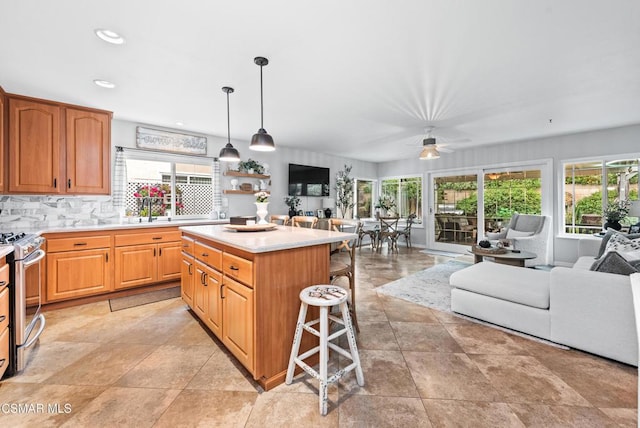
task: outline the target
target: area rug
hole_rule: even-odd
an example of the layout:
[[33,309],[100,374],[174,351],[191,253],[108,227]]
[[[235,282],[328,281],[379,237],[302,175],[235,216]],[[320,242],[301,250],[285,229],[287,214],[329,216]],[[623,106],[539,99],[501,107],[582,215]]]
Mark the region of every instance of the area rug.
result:
[[469,262],[451,260],[445,263],[440,264],[376,288],[377,292],[445,312],[472,322],[492,327],[502,331],[536,341],[565,350],[571,348],[523,333],[460,314],[455,313],[451,311],[451,287],[449,283],[449,277],[455,272],[471,265]]
[[451,288],[449,284],[449,278],[452,273],[471,265],[470,263],[456,260],[449,261],[432,267],[392,282],[386,284],[376,289],[377,292],[402,299],[425,306],[447,312],[451,312],[450,298],[451,292]]
[[463,255],[465,254],[452,252],[437,250],[427,249],[419,251],[422,253],[432,255],[446,256],[451,257],[458,257]]
[[156,302],[173,298],[180,297],[181,293],[180,285],[175,287],[152,291],[124,297],[109,299],[109,303],[111,312]]

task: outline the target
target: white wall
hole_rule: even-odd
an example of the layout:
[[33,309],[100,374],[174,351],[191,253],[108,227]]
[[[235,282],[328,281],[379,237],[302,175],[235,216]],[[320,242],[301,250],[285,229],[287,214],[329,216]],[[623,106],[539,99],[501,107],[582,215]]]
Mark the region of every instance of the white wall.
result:
[[[335,176],[338,171],[343,169],[345,164],[354,166],[350,176],[360,178],[377,178],[377,164],[318,153],[312,151],[288,148],[279,144],[277,135],[273,135],[276,146],[276,152],[256,152],[249,149],[249,141],[231,140],[234,147],[239,150],[241,160],[253,159],[263,164],[268,163],[271,173],[271,184],[268,189],[271,193],[269,209],[270,214],[285,214],[289,211],[284,201],[288,191],[288,164],[291,163],[330,168],[330,189],[331,197],[335,198]],[[136,126],[141,125],[133,122],[114,120],[112,124],[112,145],[135,148]],[[229,215],[255,215],[256,208],[254,204],[255,198],[251,195],[222,195],[229,200]],[[212,158],[218,156],[220,150],[227,142],[226,138],[206,135],[208,144],[207,156]],[[305,211],[314,211],[321,208],[321,197],[302,197],[301,209]],[[229,177],[222,176],[222,187],[230,190]],[[191,133],[185,130],[171,129],[169,131]],[[226,165],[222,162],[221,167],[222,172],[226,169]],[[146,125],[152,128],[163,129],[152,125]]]
[[[561,186],[559,182],[563,161],[573,159],[599,156],[639,154],[640,150],[640,124],[623,127],[538,139],[474,148],[463,150],[459,149],[452,153],[441,153],[440,159],[428,161],[419,161],[417,151],[415,158],[378,164],[378,176],[382,177],[409,174],[425,174],[431,171],[445,170],[466,167],[482,167],[517,161],[552,159],[554,169],[553,182],[554,248],[554,261],[562,263],[571,263],[577,259],[577,240],[573,238],[560,238],[557,233],[563,222],[555,221],[559,211]],[[415,243],[424,245],[426,241],[426,230],[415,230]],[[423,198],[427,200],[426,188]]]

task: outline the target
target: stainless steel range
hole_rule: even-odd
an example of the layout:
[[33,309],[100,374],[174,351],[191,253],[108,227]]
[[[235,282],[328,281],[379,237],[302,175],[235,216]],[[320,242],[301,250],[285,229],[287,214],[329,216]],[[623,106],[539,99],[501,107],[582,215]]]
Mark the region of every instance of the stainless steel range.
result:
[[[23,370],[26,364],[26,350],[35,343],[45,327],[45,318],[41,312],[42,290],[41,278],[43,274],[45,251],[41,248],[46,239],[34,234],[15,233],[2,233],[0,237],[0,244],[14,245],[14,253],[6,258],[10,265],[10,274],[13,293],[11,298],[12,310],[11,326],[12,325],[11,355],[12,361],[9,368],[9,374],[15,374]],[[34,306],[27,312],[27,302],[29,298],[29,304]]]

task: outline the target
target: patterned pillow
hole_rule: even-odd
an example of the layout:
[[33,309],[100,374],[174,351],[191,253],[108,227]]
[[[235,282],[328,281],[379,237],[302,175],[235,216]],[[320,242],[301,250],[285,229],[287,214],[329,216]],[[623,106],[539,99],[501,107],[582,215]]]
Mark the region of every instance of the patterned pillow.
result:
[[[606,252],[606,248],[609,240],[612,236],[621,234],[621,233],[612,229],[608,229],[607,232],[603,238],[596,258],[601,258],[604,254]],[[635,239],[640,238],[640,234],[628,234],[626,237],[630,239]]]
[[606,246],[605,250],[605,254],[614,251],[618,253],[622,256],[627,260],[632,260],[640,258],[640,238],[634,239],[630,239],[624,235],[619,233],[611,236]]
[[606,254],[601,258],[596,260],[591,267],[590,270],[594,271],[617,274],[624,275],[629,275],[638,272],[637,266],[631,264],[615,251],[604,253]]

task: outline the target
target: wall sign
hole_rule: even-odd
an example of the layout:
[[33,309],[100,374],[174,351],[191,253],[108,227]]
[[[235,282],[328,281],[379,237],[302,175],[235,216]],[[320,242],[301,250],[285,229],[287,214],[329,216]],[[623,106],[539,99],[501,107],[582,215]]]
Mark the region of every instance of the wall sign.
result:
[[182,153],[200,155],[206,155],[207,151],[207,138],[205,137],[171,132],[141,127],[136,127],[136,147],[138,148],[177,153]]

